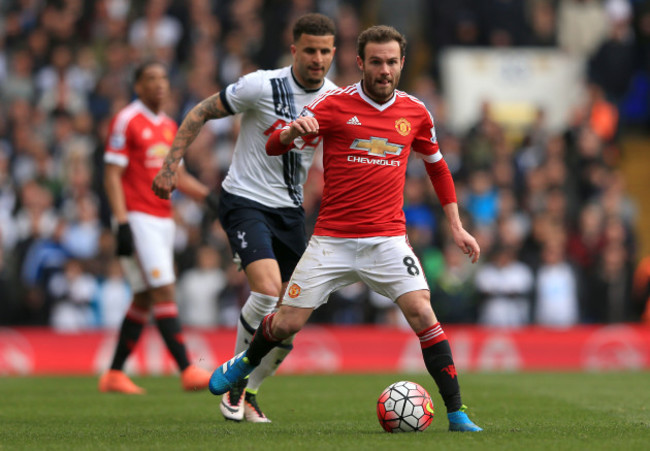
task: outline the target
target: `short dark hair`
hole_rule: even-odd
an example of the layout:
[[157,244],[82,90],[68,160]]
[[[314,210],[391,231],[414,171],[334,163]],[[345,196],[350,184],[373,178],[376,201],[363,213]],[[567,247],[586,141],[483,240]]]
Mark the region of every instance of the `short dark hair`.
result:
[[167,70],[166,65],[160,61],[151,59],[153,60],[147,60],[141,63],[135,68],[133,76],[133,83],[137,83],[141,78],[147,69],[152,66],[158,65],[162,67]]
[[336,32],[336,28],[334,22],[328,17],[322,14],[316,13],[310,13],[302,16],[297,20],[293,27],[293,36],[294,42],[297,42],[302,34],[305,34],[317,36],[327,36],[331,35],[334,36]]
[[376,25],[365,30],[359,35],[357,43],[357,52],[363,61],[365,58],[365,48],[368,42],[377,43],[386,43],[392,41],[396,41],[400,47],[400,57],[405,56],[406,44],[407,42],[405,36],[403,35],[392,26],[380,25]]

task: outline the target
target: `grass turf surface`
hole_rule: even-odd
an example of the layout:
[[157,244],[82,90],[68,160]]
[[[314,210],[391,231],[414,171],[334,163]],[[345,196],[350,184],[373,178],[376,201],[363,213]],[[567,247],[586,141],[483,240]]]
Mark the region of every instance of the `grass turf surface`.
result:
[[[417,449],[425,446],[440,449],[519,450],[650,449],[650,372],[625,372],[621,373],[582,373],[460,374],[464,402],[470,406],[469,416],[486,431],[479,433],[449,433],[443,403],[428,375],[367,375],[277,376],[266,381],[257,399],[273,424],[226,423],[218,409],[219,398],[206,392],[188,393],[181,391],[178,377],[133,378],[149,391],[144,397],[97,393],[97,378],[75,377],[0,377],[0,449],[137,449],[318,450],[342,450]],[[412,380],[425,386],[432,395],[436,410],[433,424],[423,433],[387,434],[380,428],[375,415],[376,399],[386,386],[398,380]]]

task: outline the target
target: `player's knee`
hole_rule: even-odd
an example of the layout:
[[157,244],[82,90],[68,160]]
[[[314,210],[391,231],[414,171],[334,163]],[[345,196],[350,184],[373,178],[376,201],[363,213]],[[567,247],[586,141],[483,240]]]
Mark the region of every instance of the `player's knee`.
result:
[[153,288],[149,291],[149,295],[151,299],[151,302],[155,303],[164,302],[175,301],[175,295],[174,284]]
[[428,292],[417,293],[416,297],[411,297],[406,301],[400,303],[400,306],[407,320],[411,326],[416,332],[432,325],[437,321],[431,305]]
[[282,293],[282,285],[280,280],[275,281],[271,279],[267,279],[265,280],[260,280],[250,283],[252,291],[268,296],[279,298]]
[[277,339],[283,340],[287,338],[292,336],[301,330],[303,323],[298,318],[290,317],[281,317],[279,318],[275,317],[273,323],[273,334]]
[[133,304],[139,308],[147,311],[151,308],[152,304],[152,299],[148,291],[137,293],[133,296]]

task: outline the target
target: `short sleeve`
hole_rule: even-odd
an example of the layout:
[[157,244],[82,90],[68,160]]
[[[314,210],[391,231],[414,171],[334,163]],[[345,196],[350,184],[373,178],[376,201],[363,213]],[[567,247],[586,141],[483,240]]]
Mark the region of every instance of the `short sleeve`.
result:
[[421,108],[424,110],[421,115],[422,119],[420,126],[414,139],[412,147],[414,151],[420,154],[424,160],[430,163],[434,163],[442,159],[442,155],[440,152],[436,134],[434,121],[432,116],[428,109],[422,105]]
[[128,166],[129,158],[129,154],[127,142],[128,130],[129,121],[119,115],[110,123],[109,132],[105,149],[104,160],[106,163],[113,164],[124,167]]
[[224,105],[232,114],[240,113],[252,108],[256,107],[259,101],[262,96],[265,78],[262,71],[256,71],[238,78],[238,81],[227,86],[221,98]]

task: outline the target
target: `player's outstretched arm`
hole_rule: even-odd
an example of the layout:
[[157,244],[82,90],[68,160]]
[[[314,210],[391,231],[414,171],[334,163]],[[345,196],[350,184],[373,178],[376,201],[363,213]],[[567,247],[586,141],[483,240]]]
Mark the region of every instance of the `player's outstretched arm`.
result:
[[287,128],[275,130],[269,137],[265,146],[267,154],[272,156],[284,154],[290,150],[295,139],[306,135],[319,133],[319,126],[318,121],[313,117],[307,116],[305,117],[300,117],[289,124]]
[[442,206],[450,226],[452,237],[457,246],[469,257],[472,263],[476,263],[480,256],[480,248],[476,239],[463,228],[458,211],[458,204],[454,202]]
[[204,124],[209,120],[221,118],[230,115],[222,103],[218,92],[217,93],[197,104],[186,116],[178,130],[171,147],[166,157],[162,167],[154,179],[152,185],[152,189],[157,196],[164,199],[170,198],[171,192],[176,188],[178,181],[178,177],[177,170],[184,153],[191,143],[195,140]]

